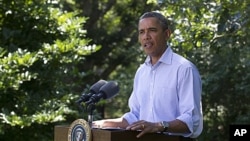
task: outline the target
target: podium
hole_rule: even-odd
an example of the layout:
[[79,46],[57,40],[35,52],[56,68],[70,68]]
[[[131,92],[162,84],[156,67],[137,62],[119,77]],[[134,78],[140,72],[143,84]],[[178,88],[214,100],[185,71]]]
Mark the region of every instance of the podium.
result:
[[[118,130],[108,129],[91,129],[92,139],[92,141],[151,141],[155,140],[160,141],[179,141],[180,139],[180,137],[178,136],[174,136],[166,135],[158,133],[150,133],[146,134],[139,138],[136,138],[136,135],[139,134],[139,131],[134,131],[122,130],[116,129]],[[54,141],[68,141],[68,131],[70,127],[71,126],[65,125],[56,125],[54,131]]]

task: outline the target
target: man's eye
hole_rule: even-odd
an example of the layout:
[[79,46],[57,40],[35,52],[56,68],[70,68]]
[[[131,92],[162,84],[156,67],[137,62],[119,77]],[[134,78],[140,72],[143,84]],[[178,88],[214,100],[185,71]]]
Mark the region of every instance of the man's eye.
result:
[[150,29],[150,31],[154,31],[155,33],[156,29]]
[[139,31],[139,34],[143,34],[144,32],[143,31]]

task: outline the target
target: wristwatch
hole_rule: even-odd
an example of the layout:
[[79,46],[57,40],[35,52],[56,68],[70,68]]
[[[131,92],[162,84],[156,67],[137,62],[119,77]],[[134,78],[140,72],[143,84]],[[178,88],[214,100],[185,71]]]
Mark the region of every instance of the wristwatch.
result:
[[161,124],[163,126],[164,130],[161,132],[167,132],[167,131],[169,127],[169,123],[165,121],[162,121]]

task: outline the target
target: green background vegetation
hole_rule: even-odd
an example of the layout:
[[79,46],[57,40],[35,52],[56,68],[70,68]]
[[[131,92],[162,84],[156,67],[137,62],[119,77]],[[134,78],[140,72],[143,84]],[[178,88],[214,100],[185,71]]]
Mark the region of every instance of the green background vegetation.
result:
[[118,81],[120,88],[119,94],[111,99],[97,103],[94,119],[119,117],[128,110],[127,101],[132,89],[133,77],[137,67],[144,61],[145,57],[137,41],[137,25],[139,16],[146,11],[158,10],[163,12],[171,21],[172,37],[169,43],[175,51],[189,59],[197,65],[201,74],[203,82],[203,91],[202,96],[204,119],[204,129],[199,141],[228,141],[230,124],[250,124],[250,47],[250,20],[250,5],[248,0],[163,0],[163,4],[159,5],[155,0],[23,0],[0,0],[0,141],[7,141],[53,141],[55,125],[68,124],[79,118],[87,119],[88,112],[79,110],[74,101],[83,93],[88,93],[89,87],[100,79]]

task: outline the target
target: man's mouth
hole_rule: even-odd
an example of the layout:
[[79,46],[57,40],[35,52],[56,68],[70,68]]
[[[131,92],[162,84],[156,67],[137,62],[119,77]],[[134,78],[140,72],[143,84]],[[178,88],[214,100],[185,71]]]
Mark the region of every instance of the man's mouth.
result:
[[145,43],[144,46],[144,48],[148,48],[152,47],[153,44],[151,43]]

